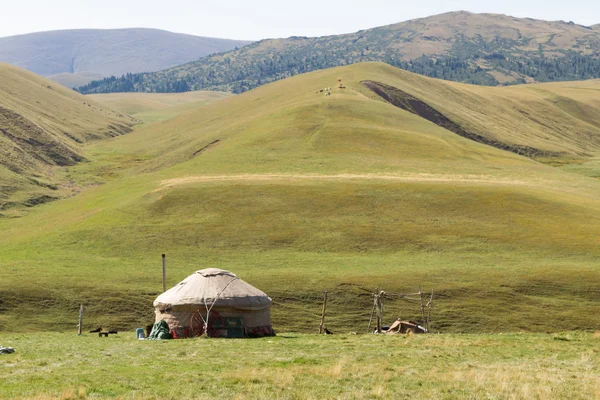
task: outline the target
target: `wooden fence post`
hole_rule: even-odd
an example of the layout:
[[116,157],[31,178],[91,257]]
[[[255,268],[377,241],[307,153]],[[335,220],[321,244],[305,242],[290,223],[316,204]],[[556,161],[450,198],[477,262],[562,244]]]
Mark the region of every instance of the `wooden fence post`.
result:
[[85,307],[82,303],[80,306],[79,314],[78,333],[79,337],[82,333],[82,329],[83,317],[85,311]]
[[371,326],[373,318],[374,315],[376,310],[377,304],[376,296],[374,293],[373,298],[373,306],[372,311],[369,322],[368,326],[367,333],[371,333]]
[[427,305],[428,312],[426,326],[427,332],[429,332],[429,325],[431,318],[431,313],[433,305],[433,299],[434,293],[432,288],[430,300]]
[[162,277],[163,293],[166,292],[166,254],[162,254]]
[[425,306],[423,300],[423,293],[420,286],[419,287],[419,293],[421,308],[422,318],[422,322],[425,326],[426,325],[425,314]]
[[322,334],[324,331],[324,323],[326,311],[327,299],[328,295],[328,291],[325,291],[324,294],[324,299],[322,313],[321,322],[319,328],[319,334]]
[[382,331],[383,306],[383,299],[385,295],[385,291],[381,291],[376,295],[377,313],[377,333],[381,333]]

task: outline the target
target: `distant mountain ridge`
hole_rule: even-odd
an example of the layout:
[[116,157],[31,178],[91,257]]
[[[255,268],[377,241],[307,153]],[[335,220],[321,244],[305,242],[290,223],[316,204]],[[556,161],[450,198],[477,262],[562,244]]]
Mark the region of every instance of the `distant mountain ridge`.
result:
[[70,86],[82,85],[92,80],[114,75],[119,76],[126,73],[153,72],[185,63],[210,54],[231,50],[246,45],[249,41],[221,39],[195,36],[154,29],[140,28],[125,29],[93,30],[95,29],[50,31],[0,38],[0,61],[15,65]]
[[564,21],[553,22],[491,14],[477,14],[461,11],[408,21],[349,34],[314,38],[298,37],[265,40],[225,53],[212,55],[177,67],[149,74],[138,74],[121,79],[110,78],[79,88],[84,93],[96,93],[122,91],[141,91],[164,92],[209,89],[241,92],[266,83],[309,71],[367,61],[381,61],[414,72],[433,77],[462,82],[489,85],[586,79],[600,77],[600,30]]

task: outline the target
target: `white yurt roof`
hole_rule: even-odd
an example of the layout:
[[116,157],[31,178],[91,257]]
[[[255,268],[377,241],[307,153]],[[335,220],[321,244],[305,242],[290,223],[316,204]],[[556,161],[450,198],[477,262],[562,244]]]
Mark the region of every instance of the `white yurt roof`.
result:
[[260,310],[270,306],[273,301],[265,293],[240,279],[234,274],[228,271],[213,268],[197,271],[172,288],[160,295],[154,302],[155,307],[186,305],[212,306],[213,302],[215,307],[228,307],[251,310]]

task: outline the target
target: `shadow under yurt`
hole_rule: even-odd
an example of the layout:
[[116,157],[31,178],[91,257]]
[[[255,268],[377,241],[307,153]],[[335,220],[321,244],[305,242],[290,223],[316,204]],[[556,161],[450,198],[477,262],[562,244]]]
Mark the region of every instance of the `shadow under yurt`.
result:
[[232,273],[221,269],[211,268],[197,271],[169,290],[157,297],[154,303],[157,323],[164,320],[168,325],[173,338],[182,338],[202,336],[236,338],[274,336],[275,334],[272,328],[270,312],[272,301],[265,293],[245,282]]

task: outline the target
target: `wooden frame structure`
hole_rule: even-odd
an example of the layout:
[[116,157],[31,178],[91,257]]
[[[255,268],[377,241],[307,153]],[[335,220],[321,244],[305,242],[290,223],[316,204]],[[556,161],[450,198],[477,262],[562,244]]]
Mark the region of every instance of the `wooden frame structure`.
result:
[[392,293],[387,293],[383,290],[377,289],[372,293],[373,301],[373,307],[367,331],[369,334],[371,331],[372,320],[376,313],[376,326],[375,333],[382,333],[382,328],[384,308],[384,302],[386,298],[391,299],[393,298],[408,301],[417,302],[420,304],[421,316],[421,321],[426,332],[429,332],[429,326],[431,322],[431,316],[433,305],[434,294],[433,290],[429,293],[423,292],[419,286],[419,291],[416,293],[396,294]]
[[[419,305],[421,313],[421,319],[420,323],[424,329],[425,332],[429,332],[433,307],[434,291],[424,293],[420,286],[417,293],[402,293],[398,294],[392,293],[388,293],[381,289],[377,288],[371,294],[373,301],[373,306],[367,330],[367,333],[371,333],[371,327],[375,317],[375,333],[383,333],[383,318],[386,300],[397,299],[415,303]],[[321,318],[318,331],[319,334],[328,333],[325,327],[325,321],[328,297],[328,291],[324,292]],[[360,288],[363,290],[368,291],[367,289]]]

